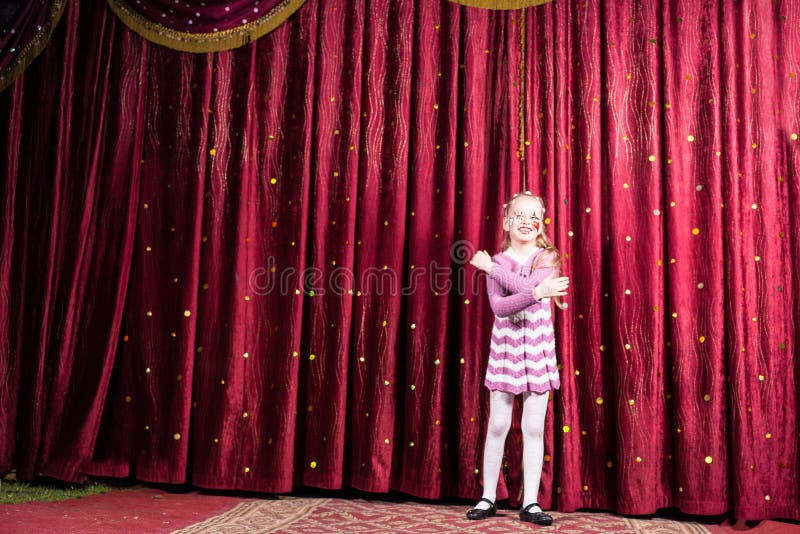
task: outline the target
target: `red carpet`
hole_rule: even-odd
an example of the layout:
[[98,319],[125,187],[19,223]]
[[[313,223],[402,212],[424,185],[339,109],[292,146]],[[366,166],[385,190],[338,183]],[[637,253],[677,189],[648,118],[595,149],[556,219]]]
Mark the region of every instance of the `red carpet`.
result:
[[32,534],[57,532],[61,534],[74,533],[168,533],[221,514],[240,504],[252,500],[240,497],[200,494],[196,492],[184,493],[170,493],[148,488],[117,490],[104,494],[57,502],[0,505],[0,532],[28,533]]
[[718,527],[712,527],[712,532],[715,534],[755,533],[756,534],[800,534],[800,524],[783,522],[770,520],[760,521],[756,527],[748,527],[743,520],[734,524],[730,521],[727,521]]
[[501,510],[496,518],[475,522],[464,519],[467,504],[438,504],[419,502],[398,502],[352,498],[303,497],[260,498],[189,493],[171,493],[149,488],[133,488],[61,502],[0,505],[0,532],[29,533],[159,533],[176,532],[182,534],[209,533],[239,534],[262,533],[429,533],[433,534],[462,533],[504,533],[539,530],[580,534],[611,532],[627,534],[728,534],[742,532],[761,534],[800,534],[800,525],[765,520],[754,528],[741,523],[717,526],[659,518],[651,519],[630,518],[604,513],[551,513],[555,519],[554,526],[547,528],[520,523],[515,510]]
[[635,519],[603,513],[565,513],[551,512],[555,520],[551,527],[541,527],[520,522],[516,510],[501,510],[495,517],[480,521],[469,521],[464,517],[468,506],[461,504],[435,504],[415,502],[387,502],[376,500],[325,498],[282,497],[278,499],[246,502],[219,516],[180,531],[179,534],[213,533],[237,534],[256,533],[303,533],[326,534],[357,533],[429,533],[433,534],[466,533],[506,533],[531,531],[550,532],[568,532],[572,534],[593,534],[601,532],[612,532],[626,534],[706,534],[713,531],[698,523],[673,521],[666,519]]

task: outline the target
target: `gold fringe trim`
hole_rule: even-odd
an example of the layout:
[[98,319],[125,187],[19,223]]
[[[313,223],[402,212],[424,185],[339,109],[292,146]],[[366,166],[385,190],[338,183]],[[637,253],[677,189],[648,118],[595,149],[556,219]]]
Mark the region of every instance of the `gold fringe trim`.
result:
[[4,69],[0,73],[0,92],[4,91],[9,86],[22,74],[33,61],[44,49],[49,43],[53,32],[64,12],[66,4],[66,0],[56,0],[52,2],[50,10],[50,17],[42,24],[42,28],[31,40],[17,55],[15,59]]
[[147,40],[174,50],[197,53],[206,53],[234,49],[248,44],[277,28],[281,24],[304,4],[306,0],[284,0],[263,16],[249,23],[231,29],[208,33],[190,33],[171,29],[150,20],[128,7],[125,0],[108,0],[108,5],[121,21],[130,29]]
[[495,10],[510,10],[521,9],[529,7],[542,5],[553,1],[551,0],[449,0],[450,2],[469,7],[474,7]]

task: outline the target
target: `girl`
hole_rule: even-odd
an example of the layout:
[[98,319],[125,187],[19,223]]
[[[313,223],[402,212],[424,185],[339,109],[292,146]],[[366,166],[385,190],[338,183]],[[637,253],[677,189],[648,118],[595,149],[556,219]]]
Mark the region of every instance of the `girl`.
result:
[[496,514],[495,498],[506,436],[510,427],[514,396],[523,393],[522,431],[523,435],[523,474],[524,494],[520,520],[543,525],[552,525],[553,518],[544,512],[537,502],[543,459],[543,434],[549,391],[561,387],[555,357],[555,343],[550,308],[550,298],[564,296],[569,284],[568,277],[556,277],[561,263],[559,254],[543,231],[544,205],[542,199],[527,192],[515,195],[504,207],[504,232],[503,251],[491,258],[486,251],[478,251],[469,263],[488,274],[487,290],[491,307],[495,315],[485,385],[490,391],[490,410],[483,462],[483,496],[476,506],[467,512],[467,519],[483,519]]

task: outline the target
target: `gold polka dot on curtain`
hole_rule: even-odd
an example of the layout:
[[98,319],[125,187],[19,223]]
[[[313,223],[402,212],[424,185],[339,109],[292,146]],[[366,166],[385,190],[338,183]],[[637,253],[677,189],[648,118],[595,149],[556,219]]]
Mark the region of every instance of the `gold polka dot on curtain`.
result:
[[475,7],[496,10],[512,10],[525,8],[545,4],[550,2],[553,0],[449,0],[450,2],[470,7]]
[[147,40],[174,50],[198,53],[204,53],[234,49],[246,45],[272,31],[284,22],[304,4],[306,0],[277,0],[256,2],[254,7],[248,3],[231,1],[228,6],[200,6],[188,4],[164,7],[158,2],[134,2],[130,0],[107,0],[109,7],[126,26]]

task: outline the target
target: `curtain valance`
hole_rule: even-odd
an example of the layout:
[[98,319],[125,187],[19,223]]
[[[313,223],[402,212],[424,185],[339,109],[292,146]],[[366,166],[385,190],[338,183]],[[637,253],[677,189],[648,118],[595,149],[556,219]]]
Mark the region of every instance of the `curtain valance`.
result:
[[448,0],[451,2],[465,6],[496,10],[511,10],[527,8],[528,7],[540,5],[551,2],[553,0]]
[[8,0],[0,3],[0,92],[9,86],[41,52],[50,40],[50,36],[64,10],[66,0],[44,1],[30,2],[26,0]]
[[306,0],[268,0],[258,1],[248,0],[189,2],[174,0],[108,0],[109,6],[130,29],[150,41],[175,50],[202,53],[233,49],[245,45],[275,29],[299,8]]

